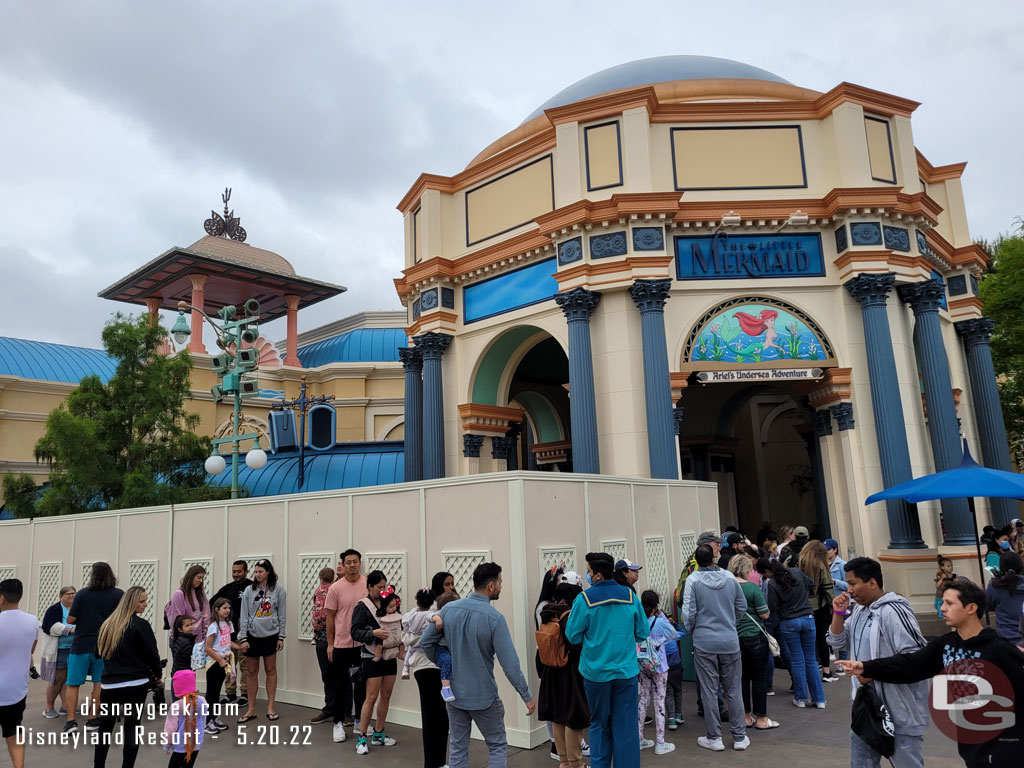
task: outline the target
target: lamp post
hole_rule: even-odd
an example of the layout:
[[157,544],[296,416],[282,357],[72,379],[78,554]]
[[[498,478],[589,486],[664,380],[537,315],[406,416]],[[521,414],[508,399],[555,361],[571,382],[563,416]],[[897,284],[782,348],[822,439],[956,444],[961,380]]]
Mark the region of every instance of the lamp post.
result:
[[210,325],[217,335],[217,345],[224,351],[212,359],[212,367],[221,382],[210,389],[215,403],[221,402],[226,395],[233,398],[232,434],[213,439],[213,452],[203,465],[210,475],[220,474],[226,467],[225,459],[219,454],[218,445],[231,444],[231,499],[238,499],[238,464],[240,441],[252,439],[254,443],[245,460],[249,469],[258,470],[266,464],[267,456],[261,447],[258,432],[251,434],[239,434],[242,400],[258,396],[258,383],[255,377],[246,378],[244,374],[254,371],[258,365],[258,353],[254,348],[242,349],[242,342],[252,344],[258,337],[259,303],[253,298],[245,302],[243,316],[239,316],[235,306],[224,306],[218,313],[219,324],[202,311],[182,301],[178,304],[178,317],[170,333],[177,345],[185,344],[192,332],[185,318],[186,310],[198,312]]

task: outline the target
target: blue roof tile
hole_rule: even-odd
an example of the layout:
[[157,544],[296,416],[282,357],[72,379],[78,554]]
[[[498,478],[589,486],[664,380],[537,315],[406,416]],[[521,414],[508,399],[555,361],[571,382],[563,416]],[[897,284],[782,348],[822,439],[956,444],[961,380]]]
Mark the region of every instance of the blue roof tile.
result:
[[87,375],[96,374],[105,384],[116,371],[116,362],[101,350],[70,346],[52,343],[4,337],[0,337],[0,375],[9,375],[27,379],[72,383],[76,384]]
[[313,368],[334,362],[398,362],[398,348],[408,346],[408,339],[403,328],[370,328],[353,330],[298,348],[297,353],[303,368]]

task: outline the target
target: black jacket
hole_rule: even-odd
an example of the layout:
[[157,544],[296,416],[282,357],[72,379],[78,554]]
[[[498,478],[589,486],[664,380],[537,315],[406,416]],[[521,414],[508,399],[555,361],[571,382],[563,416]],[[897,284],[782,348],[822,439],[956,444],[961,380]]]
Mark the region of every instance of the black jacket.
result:
[[[986,627],[975,637],[965,640],[956,632],[950,632],[931,641],[921,650],[863,662],[865,677],[885,682],[900,684],[912,683],[932,678],[954,661],[979,659],[998,667],[1009,679],[1017,706],[1024,701],[1024,654],[1007,640],[1000,638],[994,629]],[[1024,746],[1024,720],[1018,715],[1014,725],[1001,731],[990,740],[979,744],[969,744],[958,741],[958,751],[968,766],[1008,766],[1020,764],[1021,751]],[[955,670],[963,674],[968,670]],[[1000,693],[996,684],[996,694]]]
[[731,547],[725,547],[721,549],[719,560],[718,560],[717,564],[718,567],[728,571],[728,565],[732,557],[739,553]]
[[795,568],[788,568],[789,572],[796,581],[795,586],[782,585],[776,577],[769,580],[766,597],[770,612],[781,620],[790,620],[812,615],[812,609],[808,598],[814,590],[814,583],[802,572]]
[[59,601],[48,608],[44,615],[41,628],[44,633],[48,635],[54,623],[63,622],[63,614],[62,605]]
[[182,670],[187,670],[191,669],[191,663],[192,653],[196,640],[194,634],[186,634],[182,633],[173,639],[170,644],[172,657],[172,673]]
[[102,678],[103,683],[120,683],[136,680],[159,680],[162,676],[161,665],[155,637],[151,625],[144,619],[136,615],[131,620],[119,644],[110,658],[105,659]]
[[231,603],[231,618],[232,624],[235,629],[231,636],[232,640],[237,640],[237,635],[240,624],[241,598],[245,589],[253,583],[250,579],[246,578],[239,582],[232,581],[222,587],[210,600],[211,608],[213,602],[219,598],[227,598]]
[[354,641],[363,645],[361,657],[368,657],[372,658],[373,654],[370,650],[374,644],[381,641],[373,635],[373,631],[380,628],[380,624],[372,613],[361,600],[356,605],[353,611],[352,617],[351,636]]

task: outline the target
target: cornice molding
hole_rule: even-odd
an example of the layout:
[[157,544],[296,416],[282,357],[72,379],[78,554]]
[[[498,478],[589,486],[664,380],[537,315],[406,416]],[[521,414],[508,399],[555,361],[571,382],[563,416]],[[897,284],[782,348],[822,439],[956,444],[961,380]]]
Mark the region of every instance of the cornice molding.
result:
[[967,166],[967,162],[958,163],[941,166],[933,166],[919,150],[915,149],[918,171],[919,175],[928,183],[938,183],[948,180],[961,178],[963,173]]

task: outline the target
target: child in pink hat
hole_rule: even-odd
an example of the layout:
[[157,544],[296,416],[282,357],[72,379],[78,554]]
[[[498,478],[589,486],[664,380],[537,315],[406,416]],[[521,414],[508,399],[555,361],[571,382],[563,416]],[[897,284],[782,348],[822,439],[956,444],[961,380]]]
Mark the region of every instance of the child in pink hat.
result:
[[191,670],[180,670],[172,676],[172,689],[176,700],[169,706],[164,727],[164,752],[170,754],[169,768],[191,768],[197,760],[203,743],[209,710],[209,706],[205,699],[197,693],[195,672]]

